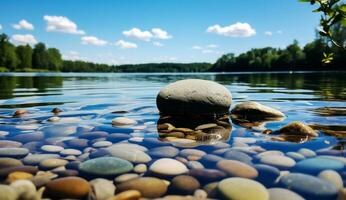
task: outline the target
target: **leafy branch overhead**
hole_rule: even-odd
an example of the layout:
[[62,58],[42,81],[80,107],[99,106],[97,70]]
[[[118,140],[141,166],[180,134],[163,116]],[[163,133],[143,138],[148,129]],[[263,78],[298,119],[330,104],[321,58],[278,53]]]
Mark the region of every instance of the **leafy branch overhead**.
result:
[[322,36],[329,38],[334,45],[345,50],[346,50],[346,48],[345,41],[338,41],[334,38],[334,34],[331,27],[335,25],[340,24],[344,29],[346,26],[346,5],[344,1],[342,0],[299,0],[302,2],[308,2],[313,5],[317,4],[319,7],[312,12],[318,12],[322,13],[322,15],[320,21],[320,26],[319,34]]

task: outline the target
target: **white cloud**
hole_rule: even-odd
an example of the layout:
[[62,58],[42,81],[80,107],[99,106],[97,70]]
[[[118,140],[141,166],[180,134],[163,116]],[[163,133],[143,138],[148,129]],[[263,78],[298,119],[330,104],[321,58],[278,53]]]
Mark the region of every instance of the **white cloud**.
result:
[[0,23],[0,30],[2,30],[2,25]]
[[216,44],[210,44],[206,46],[208,47],[206,48],[218,48],[220,46]]
[[21,34],[16,34],[12,36],[11,40],[14,42],[22,44],[36,44],[37,42],[37,41],[33,35],[29,34],[19,35]]
[[154,47],[155,46],[160,47],[164,46],[162,43],[158,42],[153,42]]
[[272,36],[274,34],[270,31],[265,31],[264,34],[268,36]]
[[202,50],[202,53],[206,54],[213,53],[214,53],[214,51],[209,49],[204,49],[206,50]]
[[81,43],[87,45],[103,46],[107,44],[107,41],[103,40],[93,36],[83,36],[81,39]]
[[24,29],[27,30],[33,30],[34,28],[34,26],[30,23],[24,19],[20,21],[19,22],[18,24],[14,24],[13,27],[14,28],[18,30]]
[[283,34],[283,31],[282,30],[278,30],[277,33],[279,34]]
[[192,47],[192,49],[197,50],[202,50],[203,48],[203,47],[196,45]]
[[154,38],[159,39],[163,39],[161,40],[167,39],[171,39],[172,37],[172,36],[168,34],[168,32],[162,29],[158,28],[154,28],[151,30]]
[[150,41],[152,37],[153,39],[153,34],[151,32],[147,31],[143,31],[138,28],[133,28],[127,31],[123,31],[123,35],[128,36],[126,37],[130,37],[138,39],[145,41]]
[[86,58],[80,56],[79,52],[74,51],[70,51],[65,54],[63,54],[63,59],[70,60],[86,60]]
[[74,34],[78,34],[83,35],[86,33],[82,30],[79,30],[77,26],[74,22],[70,20],[66,17],[62,16],[51,16],[45,15],[43,19],[47,22],[47,26],[46,30],[49,32],[60,32]]
[[228,37],[250,37],[256,34],[256,31],[247,23],[243,23],[237,22],[237,23],[227,26],[221,27],[221,26],[217,24],[209,27],[207,28],[207,32],[212,33],[216,33],[216,34]]
[[118,41],[114,44],[122,49],[130,49],[139,47],[137,45],[137,44],[129,42],[127,42],[123,40],[120,40]]

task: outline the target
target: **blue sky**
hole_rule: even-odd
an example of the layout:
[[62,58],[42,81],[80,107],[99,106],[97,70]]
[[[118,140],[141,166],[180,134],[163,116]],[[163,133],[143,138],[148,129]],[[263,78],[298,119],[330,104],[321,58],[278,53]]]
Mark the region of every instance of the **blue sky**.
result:
[[1,32],[7,33],[15,44],[43,42],[48,46],[59,48],[65,59],[78,59],[111,64],[162,62],[214,62],[220,55],[230,52],[238,54],[253,48],[270,46],[283,48],[296,39],[303,45],[313,40],[315,36],[315,30],[320,16],[311,12],[312,8],[309,4],[301,3],[296,0],[48,0],[1,0],[0,17]]

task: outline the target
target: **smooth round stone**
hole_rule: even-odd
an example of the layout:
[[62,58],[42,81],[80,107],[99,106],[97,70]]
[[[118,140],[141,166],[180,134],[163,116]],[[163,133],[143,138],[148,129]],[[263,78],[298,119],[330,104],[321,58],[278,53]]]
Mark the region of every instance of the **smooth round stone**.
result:
[[96,148],[102,148],[107,147],[112,145],[112,143],[108,141],[97,141],[99,142],[95,142],[92,146]]
[[196,127],[195,130],[201,130],[213,128],[219,126],[217,124],[213,123],[209,123],[207,124],[203,124]]
[[130,119],[131,118],[121,117],[117,117],[113,119],[112,120],[112,124],[116,126],[122,126],[133,125],[137,123],[136,120]]
[[126,190],[128,191],[121,192],[116,195],[113,197],[107,200],[139,200],[141,196],[141,193],[139,191],[135,190]]
[[316,177],[310,175],[298,173],[291,173],[287,175],[286,175],[280,178],[279,185],[292,191],[297,193],[303,197],[307,199],[313,199],[324,200],[335,199],[338,191],[336,187],[328,182]]
[[252,163],[252,157],[245,153],[240,151],[231,149],[231,150],[225,152],[224,157],[226,159],[231,160],[235,160],[251,165]]
[[83,149],[87,147],[88,147],[88,140],[86,139],[72,139],[67,141],[66,140],[67,146],[69,146],[71,148],[79,149]]
[[305,200],[305,199],[296,193],[291,191],[287,189],[281,188],[270,188],[269,190],[268,188],[269,195],[269,199],[272,200]]
[[260,160],[261,163],[264,164],[271,165],[279,168],[280,169],[288,169],[294,167],[296,163],[293,159],[286,156],[270,155],[266,155],[268,156],[263,156]]
[[336,160],[343,162],[346,166],[346,157],[336,156],[331,156],[323,155],[321,156],[317,156],[320,158],[325,158],[335,160]]
[[129,161],[133,163],[148,163],[150,160],[151,162],[151,157],[149,155],[142,151],[134,148],[127,149],[123,147],[111,146],[112,147],[108,147],[106,150],[110,155],[116,157]]
[[93,132],[89,132],[81,133],[83,134],[79,135],[79,138],[84,139],[92,140],[100,138],[103,138],[108,136],[108,133],[103,131],[94,131]]
[[1,183],[0,188],[0,199],[3,200],[16,200],[18,196],[18,195],[15,189],[14,188],[7,185],[2,185]]
[[21,166],[24,164],[21,161],[13,158],[0,158],[0,169],[6,168],[9,167]]
[[56,122],[60,121],[60,117],[54,116],[55,117],[51,117],[47,119],[47,121],[52,122]]
[[240,177],[244,178],[253,179],[257,177],[258,175],[258,174],[257,170],[253,167],[242,162],[234,160],[222,160],[217,163],[217,167],[224,172],[230,176],[236,177]]
[[6,180],[6,182],[11,183],[15,181],[20,180],[30,179],[34,176],[31,174],[26,172],[22,172],[18,171],[17,172],[13,172],[9,174]]
[[64,166],[69,162],[67,161],[62,159],[54,158],[48,158],[50,159],[46,159],[40,162],[39,166],[44,169],[51,169],[59,167]]
[[163,147],[158,147],[150,149],[149,155],[154,157],[163,158],[172,158],[178,155],[179,154],[179,150],[177,148],[169,146],[161,146]]
[[8,176],[10,173],[15,172],[26,172],[32,174],[36,174],[38,171],[37,167],[29,166],[16,166],[14,167],[9,167],[1,169],[0,170],[0,177],[4,178]]
[[267,186],[272,186],[280,175],[280,170],[274,167],[269,165],[259,164],[254,166],[256,170],[257,170],[259,175],[258,176],[256,179],[258,181]]
[[76,170],[68,169],[66,170],[56,171],[55,173],[60,177],[65,177],[74,176],[78,176],[79,172]]
[[339,190],[338,199],[336,200],[346,200],[346,188],[342,188],[344,189]]
[[309,126],[301,122],[292,122],[287,125],[281,128],[278,132],[282,134],[293,135],[301,135],[314,137],[318,137],[318,133]]
[[61,151],[60,154],[64,156],[68,156],[72,155],[77,156],[82,154],[82,152],[76,149],[65,149]]
[[180,175],[173,178],[169,187],[170,190],[174,192],[174,194],[177,194],[190,195],[194,193],[194,191],[200,188],[200,184],[198,180],[191,176],[184,175]]
[[38,132],[29,133],[25,133],[19,134],[11,138],[11,139],[19,142],[26,143],[36,141],[40,141],[44,139],[44,134],[42,132],[38,131]]
[[299,149],[298,153],[299,153],[306,157],[307,158],[315,157],[316,155],[317,154],[313,151],[309,149],[304,148],[300,148],[302,149]]
[[21,158],[26,156],[29,152],[29,150],[24,148],[0,148],[0,157],[4,157],[17,158]]
[[85,180],[81,178],[77,177],[66,177],[64,178],[59,178],[51,181],[47,183],[45,192],[51,197],[56,198],[62,198],[60,199],[66,198],[79,199],[83,198],[88,194],[90,190],[90,186],[88,182]]
[[318,177],[322,179],[331,183],[332,184],[339,190],[343,188],[343,182],[342,178],[338,172],[331,170],[324,170],[318,174]]
[[178,175],[183,174],[188,172],[188,170],[186,166],[182,163],[181,162],[174,159],[167,158],[163,158],[154,162],[149,168],[150,171],[156,174],[165,175]]
[[107,180],[107,179],[98,178],[89,182],[91,186],[91,199],[104,200],[106,200],[113,196],[114,196],[115,191],[116,189],[112,181]]
[[295,160],[296,161],[300,161],[305,159],[305,156],[299,153],[293,152],[287,152],[286,155],[287,156]]
[[280,151],[274,150],[270,151],[267,151],[260,153],[255,157],[260,158],[261,158],[265,156],[284,156],[284,153]]
[[72,134],[76,133],[77,127],[78,126],[64,125],[52,125],[45,127],[41,129],[40,130],[44,133],[46,137],[55,137],[64,136],[68,136]]
[[127,174],[123,174],[115,178],[114,181],[116,183],[121,183],[129,180],[134,179],[139,177],[139,175],[134,173],[129,173]]
[[183,157],[187,157],[192,156],[201,157],[207,154],[204,151],[195,149],[183,149],[182,152],[181,150],[179,155]]
[[22,143],[20,142],[8,140],[0,140],[0,148],[18,148],[22,146]]
[[285,116],[282,112],[278,110],[261,104],[257,102],[249,101],[247,102],[243,102],[238,104],[233,108],[231,112],[233,115],[237,115],[246,118],[253,118],[257,119],[257,118],[261,119],[270,117],[279,118],[285,117]]
[[35,185],[30,181],[28,180],[18,180],[14,182],[9,185],[13,188],[14,188],[18,196],[18,199],[36,199],[37,197],[37,193]]
[[157,178],[149,177],[142,177],[144,178],[139,178],[130,180],[117,185],[117,192],[122,192],[130,190],[135,190],[140,192],[142,196],[142,197],[149,198],[157,198],[162,196],[166,193],[167,189],[167,187],[166,183],[162,180]]
[[64,148],[60,146],[54,145],[45,145],[41,147],[41,150],[49,153],[57,153],[61,152]]
[[326,158],[314,157],[316,158],[311,158],[303,160],[298,162],[293,169],[294,172],[299,172],[309,174],[316,175],[321,172],[325,170],[331,170],[340,171],[344,170],[345,166],[343,162],[336,160]]
[[215,82],[211,81],[196,79],[188,79],[184,80],[181,80],[170,84],[164,88],[160,90],[158,95],[156,101],[157,106],[160,112],[166,114],[179,114],[183,115],[185,114],[189,115],[193,114],[197,115],[214,114],[223,114],[228,113],[232,100],[231,94],[228,89],[221,85]]
[[51,158],[59,158],[59,155],[55,154],[30,154],[24,158],[23,159],[23,163],[27,165],[37,165],[44,160]]
[[189,175],[198,179],[199,181],[204,182],[208,182],[218,181],[226,177],[226,174],[223,172],[219,170],[215,169],[192,169],[189,171]]
[[97,176],[113,176],[131,171],[133,169],[133,165],[129,162],[125,160],[119,158],[111,157],[100,157],[102,158],[97,158],[89,160],[86,161],[80,164],[79,167],[80,171],[87,174]]
[[107,149],[116,148],[131,149],[133,149],[143,151],[147,151],[149,150],[145,147],[137,144],[127,143],[116,143],[118,144],[114,144]]
[[188,161],[188,163],[186,164],[189,169],[203,169],[204,168],[203,164],[197,161]]
[[8,131],[0,131],[0,136],[2,137],[4,137],[10,134],[9,133]]
[[228,200],[255,200],[253,199],[260,200],[268,200],[269,198],[269,194],[266,188],[260,183],[256,181],[244,178],[241,178],[236,177],[232,178],[228,178],[221,181],[218,185],[218,189],[223,197]]
[[223,160],[223,158],[219,156],[211,154],[207,154],[203,156],[200,161],[204,164],[204,166],[210,167],[214,167],[218,161]]
[[134,168],[134,172],[139,173],[145,173],[147,170],[147,166],[144,164],[137,164]]

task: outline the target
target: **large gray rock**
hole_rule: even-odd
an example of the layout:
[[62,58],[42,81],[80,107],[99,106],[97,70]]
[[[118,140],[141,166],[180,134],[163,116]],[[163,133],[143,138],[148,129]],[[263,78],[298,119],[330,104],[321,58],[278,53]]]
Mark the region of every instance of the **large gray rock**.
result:
[[220,114],[224,114],[228,113],[232,100],[231,93],[223,86],[215,82],[211,81],[196,79],[187,79],[185,80],[181,80],[170,84],[161,90],[158,95],[156,101],[160,113],[165,114],[192,115],[201,115]]

